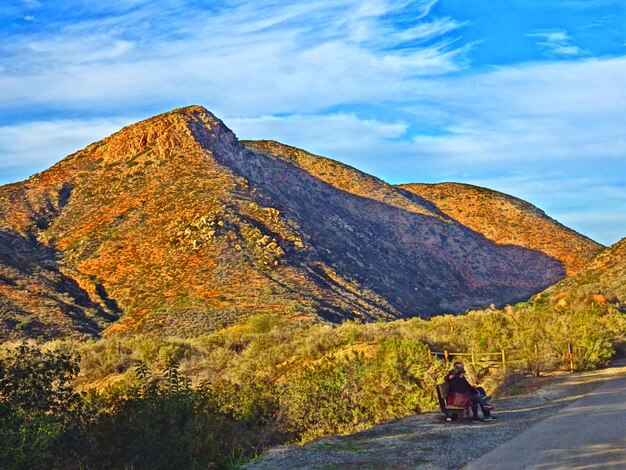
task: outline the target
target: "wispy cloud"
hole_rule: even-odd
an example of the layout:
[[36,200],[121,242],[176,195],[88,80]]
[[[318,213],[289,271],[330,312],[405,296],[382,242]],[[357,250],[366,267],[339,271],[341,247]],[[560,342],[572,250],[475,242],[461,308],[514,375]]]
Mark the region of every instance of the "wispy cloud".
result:
[[377,143],[381,140],[398,139],[406,133],[409,124],[402,122],[389,123],[373,119],[360,119],[355,114],[340,114],[306,115],[272,116],[261,116],[249,118],[233,118],[227,119],[228,125],[237,133],[249,139],[269,139],[282,141],[286,143],[297,143],[307,150],[316,147],[328,150],[336,150],[340,148],[351,148],[355,145],[365,147]]
[[134,7],[111,13],[103,18],[80,18],[70,23],[51,25],[44,32],[13,37],[0,46],[7,66],[0,76],[0,104],[5,107],[17,107],[28,101],[34,105],[50,105],[63,96],[65,104],[77,110],[106,102],[112,109],[121,105],[143,106],[166,103],[178,104],[183,89],[187,100],[202,102],[222,113],[243,114],[310,111],[347,102],[397,99],[413,87],[415,78],[444,74],[458,69],[466,47],[443,37],[461,25],[450,18],[425,18],[433,4],[433,0],[396,2],[357,0],[317,0],[305,3],[267,2],[260,6],[243,1],[223,10],[186,10],[181,3],[171,0],[162,4],[134,2]]
[[[555,162],[595,158],[626,159],[626,136],[623,132],[621,123],[626,121],[626,92],[622,85],[626,79],[626,57],[611,59],[531,64],[480,74],[465,75],[437,82],[431,89],[431,103],[434,96],[438,96],[432,107],[438,111],[433,115],[444,132],[436,136],[418,135],[413,138],[424,152],[438,158],[452,159],[456,165],[458,161],[481,162],[506,165],[512,162],[534,162],[547,159]],[[414,112],[422,114],[429,110],[422,105]]]
[[545,55],[553,57],[571,57],[578,56],[584,53],[582,49],[576,45],[566,31],[562,30],[553,30],[551,31],[537,31],[527,35],[531,37],[542,39],[536,43],[546,49],[545,50]]
[[21,3],[28,8],[35,9],[33,8],[38,8],[42,6],[42,4],[40,1],[36,0],[21,0]]
[[535,203],[560,220],[607,244],[614,242],[626,233],[616,221],[603,227],[593,223],[590,214],[601,212],[626,213],[626,192],[619,191],[626,173],[626,138],[622,123],[626,121],[626,91],[622,84],[626,82],[626,56],[608,59],[545,62],[504,68],[484,73],[466,74],[439,80],[430,87],[428,100],[420,100],[412,111],[415,117],[409,121],[438,129],[435,133],[416,132],[412,138],[415,150],[414,157],[403,157],[405,167],[414,168],[413,173],[405,172],[405,178],[462,181],[481,184],[513,194]]
[[[185,0],[93,2],[89,0],[50,2],[26,0],[0,6],[0,15],[14,22],[0,32],[0,183],[22,178],[130,122],[179,106],[196,103],[209,107],[243,138],[271,138],[341,160],[392,182],[458,180],[485,184],[530,200],[565,222],[572,219],[584,233],[606,233],[592,222],[590,201],[609,201],[618,213],[626,213],[626,196],[610,192],[624,184],[620,175],[626,174],[626,137],[621,123],[626,121],[626,63],[618,21],[603,22],[599,7],[616,8],[624,2],[567,0],[578,18],[574,25],[558,17],[551,28],[541,11],[534,11],[500,37],[490,20],[482,22],[484,30],[465,35],[476,23],[470,15],[458,20],[453,8],[433,0],[312,0],[304,3],[279,0],[204,2]],[[507,55],[501,44],[513,42],[520,36],[518,59],[526,62],[493,68],[489,60]],[[601,22],[617,32],[601,36],[584,32],[581,25]],[[477,48],[492,48],[486,62],[472,70]],[[616,40],[620,50],[598,48],[599,41]],[[483,0],[468,0],[467,10],[478,11]],[[600,58],[589,59],[595,46]],[[36,24],[24,19],[36,15]]]
[[313,153],[341,160],[351,164],[362,170],[383,178],[391,177],[398,167],[401,148],[406,155],[414,155],[412,146],[401,141],[408,129],[408,124],[402,121],[388,122],[375,119],[358,118],[355,114],[337,113],[338,114],[271,116],[263,116],[248,118],[226,118],[227,125],[235,131],[237,135],[246,139],[263,139],[276,140],[286,144],[302,148]]

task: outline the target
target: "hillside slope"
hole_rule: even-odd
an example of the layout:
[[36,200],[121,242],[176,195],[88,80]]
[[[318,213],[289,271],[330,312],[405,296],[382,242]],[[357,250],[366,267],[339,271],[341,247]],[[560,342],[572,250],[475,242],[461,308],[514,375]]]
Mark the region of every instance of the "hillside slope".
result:
[[525,201],[503,193],[485,188],[459,183],[442,183],[440,184],[409,184],[397,186],[432,202],[440,211],[496,243],[519,246],[540,251],[562,262],[565,266],[568,275],[572,275],[592,260],[605,247],[564,226],[548,216],[540,209]]
[[457,312],[494,303],[499,305],[525,299],[564,277],[564,264],[540,251],[493,242],[445,215],[429,202],[340,163],[275,143],[261,142],[242,145],[223,123],[202,107],[194,106],[175,110],[128,127],[72,155],[27,181],[0,187],[0,337],[43,336],[98,332],[107,327],[106,333],[146,331],[162,334],[191,334],[222,327],[252,313],[275,312],[292,317],[338,321],[354,318],[366,320],[427,316],[445,311]]
[[538,299],[548,299],[562,307],[568,307],[593,304],[603,306],[610,303],[619,306],[623,311],[626,304],[626,237],[615,244],[601,252],[594,260],[574,275],[565,279],[535,297]]

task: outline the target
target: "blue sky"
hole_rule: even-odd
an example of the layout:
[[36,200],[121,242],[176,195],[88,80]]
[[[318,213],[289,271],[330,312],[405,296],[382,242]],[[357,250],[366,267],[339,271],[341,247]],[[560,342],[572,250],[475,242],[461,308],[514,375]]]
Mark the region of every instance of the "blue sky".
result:
[[392,183],[460,181],[500,190],[532,202],[563,223],[608,246],[626,235],[626,2],[615,0],[395,0],[222,1],[150,0],[120,0],[113,2],[78,0],[11,0],[0,3],[0,184],[21,180],[127,124],[173,108],[193,104],[205,105],[243,139],[274,139],[348,163]]

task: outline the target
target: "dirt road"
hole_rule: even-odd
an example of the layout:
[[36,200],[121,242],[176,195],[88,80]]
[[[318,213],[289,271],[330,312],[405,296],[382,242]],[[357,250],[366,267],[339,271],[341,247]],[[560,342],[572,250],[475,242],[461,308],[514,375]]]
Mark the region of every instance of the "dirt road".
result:
[[626,469],[626,373],[622,372],[594,390],[550,417],[538,423],[519,435],[469,464],[464,468],[468,470],[498,469],[505,470],[528,469]]

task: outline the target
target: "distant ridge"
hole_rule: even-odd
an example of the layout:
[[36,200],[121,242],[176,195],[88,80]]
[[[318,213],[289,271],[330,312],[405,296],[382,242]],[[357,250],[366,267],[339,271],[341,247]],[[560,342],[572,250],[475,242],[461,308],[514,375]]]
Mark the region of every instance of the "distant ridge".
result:
[[[49,337],[80,334],[115,334],[141,332],[186,335],[210,331],[235,323],[252,313],[273,312],[295,319],[340,321],[354,319],[366,321],[459,312],[493,303],[500,305],[526,299],[565,277],[565,263],[539,250],[495,243],[457,221],[430,201],[340,163],[271,141],[241,143],[221,121],[201,106],[189,106],[134,124],[72,155],[25,182],[0,187],[0,337]],[[589,253],[573,253],[582,265]]]
[[397,186],[418,195],[431,202],[445,214],[497,243],[519,246],[540,251],[562,262],[566,268],[568,275],[574,274],[595,257],[604,247],[598,243],[568,228],[546,215],[544,211],[518,198],[490,189],[459,183],[442,183],[438,184],[407,184]]

